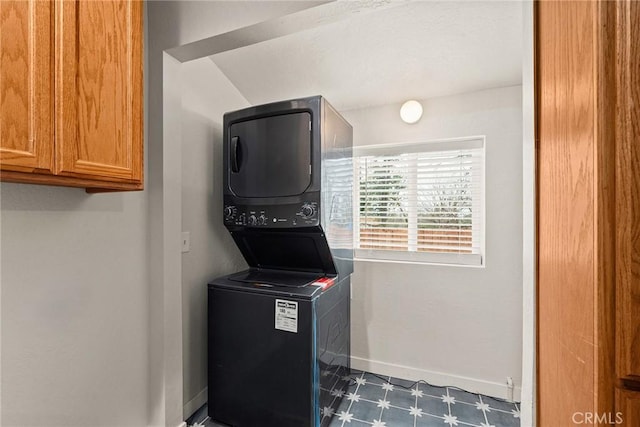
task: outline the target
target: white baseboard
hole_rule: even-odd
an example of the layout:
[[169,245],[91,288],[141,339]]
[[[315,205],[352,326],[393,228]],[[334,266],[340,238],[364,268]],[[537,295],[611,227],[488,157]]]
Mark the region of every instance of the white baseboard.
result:
[[[503,399],[508,399],[508,388],[505,384],[439,372],[432,371],[390,363],[351,356],[351,367],[356,369],[413,381],[424,380],[431,384],[441,386],[454,386],[472,392],[486,395]],[[518,385],[513,391],[513,399],[520,402],[521,389]]]
[[183,418],[187,419],[197,411],[201,407],[207,402],[208,387],[203,388],[196,396],[186,403],[183,407]]

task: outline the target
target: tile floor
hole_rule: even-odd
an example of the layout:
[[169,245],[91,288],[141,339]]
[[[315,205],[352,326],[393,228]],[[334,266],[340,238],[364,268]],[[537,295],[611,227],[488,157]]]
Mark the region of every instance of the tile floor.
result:
[[[520,404],[504,402],[487,396],[475,394],[449,387],[438,387],[422,384],[416,385],[409,381],[390,377],[380,377],[371,373],[352,370],[351,383],[346,393],[341,390],[336,390],[332,393],[335,397],[333,406],[322,409],[322,424],[332,427],[429,427],[436,426],[515,427],[520,425]],[[208,419],[206,405],[187,421],[189,427],[215,427],[222,426]]]

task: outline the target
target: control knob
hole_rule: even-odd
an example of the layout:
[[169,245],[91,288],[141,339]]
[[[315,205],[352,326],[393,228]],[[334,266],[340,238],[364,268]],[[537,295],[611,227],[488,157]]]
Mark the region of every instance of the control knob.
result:
[[248,225],[251,226],[256,226],[257,224],[257,219],[255,215],[250,215],[248,219]]
[[267,221],[267,219],[265,215],[263,214],[264,215],[260,215],[258,219],[258,224],[261,225],[266,225]]
[[224,215],[225,219],[232,219],[234,215],[234,211],[232,207],[230,206],[226,206],[224,209]]
[[301,214],[303,218],[308,219],[314,216],[316,212],[314,205],[306,204],[304,205],[303,205],[301,210]]

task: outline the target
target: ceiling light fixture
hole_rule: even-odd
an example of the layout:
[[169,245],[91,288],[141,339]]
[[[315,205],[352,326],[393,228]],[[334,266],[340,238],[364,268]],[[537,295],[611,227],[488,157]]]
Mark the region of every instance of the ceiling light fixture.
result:
[[414,100],[410,100],[405,102],[402,106],[400,110],[400,116],[403,121],[409,124],[413,124],[419,121],[422,115],[423,111],[422,105],[418,101]]

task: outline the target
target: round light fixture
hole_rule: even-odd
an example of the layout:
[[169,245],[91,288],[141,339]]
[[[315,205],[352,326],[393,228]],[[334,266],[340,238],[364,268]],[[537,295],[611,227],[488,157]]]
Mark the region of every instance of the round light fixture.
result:
[[419,121],[422,115],[423,111],[422,105],[418,101],[414,100],[410,100],[405,102],[402,106],[400,110],[400,116],[403,121],[409,124],[413,124]]

